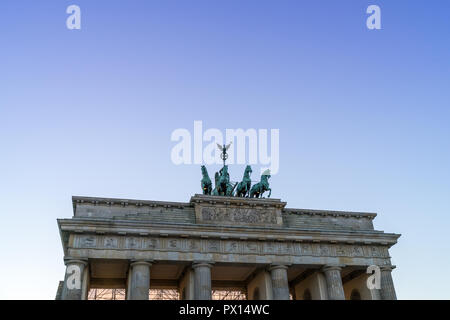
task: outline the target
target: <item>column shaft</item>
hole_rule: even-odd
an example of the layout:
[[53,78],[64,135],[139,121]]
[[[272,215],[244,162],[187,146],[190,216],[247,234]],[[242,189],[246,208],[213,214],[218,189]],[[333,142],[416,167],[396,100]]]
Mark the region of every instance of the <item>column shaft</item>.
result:
[[273,298],[275,300],[290,300],[287,272],[288,267],[285,265],[274,265],[269,268],[271,275],[272,282]]
[[65,279],[64,282],[61,300],[83,300],[83,290],[85,278],[84,273],[87,265],[87,261],[83,260],[73,259],[65,259],[66,269]]
[[130,287],[129,285],[130,290],[129,299],[132,300],[149,300],[150,278],[150,271],[151,263],[144,261],[135,261],[130,266],[131,277],[130,275]]
[[204,262],[193,263],[194,275],[194,300],[211,300],[212,296],[211,277],[211,270],[212,264]]
[[341,267],[337,266],[326,266],[322,269],[325,275],[327,286],[328,300],[345,300],[345,296],[342,282],[341,273]]
[[397,300],[396,294],[395,290],[391,273],[393,268],[394,267],[388,266],[383,266],[385,267],[381,267],[381,286],[380,295],[382,300]]

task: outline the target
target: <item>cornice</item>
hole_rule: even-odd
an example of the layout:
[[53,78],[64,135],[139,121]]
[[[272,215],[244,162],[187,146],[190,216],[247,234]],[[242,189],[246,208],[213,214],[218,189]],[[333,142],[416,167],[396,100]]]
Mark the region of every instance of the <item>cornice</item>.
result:
[[288,204],[279,199],[267,198],[244,198],[234,197],[212,196],[197,194],[191,197],[190,202],[176,202],[166,201],[144,200],[133,199],[111,198],[97,197],[73,196],[72,199],[74,216],[77,204],[90,204],[94,205],[119,206],[125,207],[131,205],[138,207],[145,206],[151,207],[174,208],[182,209],[187,208],[192,209],[197,204],[214,204],[238,206],[259,207],[269,207],[281,209],[284,214],[291,214],[317,216],[342,217],[374,219],[377,215],[376,213],[327,210],[287,208],[284,207]]
[[196,194],[190,198],[190,203],[194,205],[197,204],[212,204],[229,205],[236,206],[259,207],[270,207],[277,208],[281,209],[285,207],[286,203],[281,201],[280,199],[268,198],[250,198],[236,197],[214,196],[198,194]]
[[177,208],[181,209],[187,207],[192,207],[191,203],[176,202],[164,201],[144,200],[130,199],[112,198],[94,197],[76,196],[72,196],[73,210],[75,216],[76,206],[79,204],[108,205],[107,206],[117,205],[124,206],[133,205],[138,207],[143,206],[156,207],[173,208]]
[[360,212],[339,211],[327,210],[305,209],[285,208],[282,213],[293,214],[301,215],[320,216],[342,217],[361,218],[366,218],[372,220],[378,215],[376,213]]
[[[395,244],[400,236],[399,234],[387,233],[380,231],[369,231],[323,230],[280,228],[236,226],[220,226],[204,224],[177,224],[149,223],[141,221],[118,220],[85,218],[78,218],[74,219],[58,219],[58,224],[60,228],[61,232],[81,233],[113,234],[143,236],[166,236],[212,238],[269,241],[324,242],[322,243],[373,244],[377,244],[391,246]],[[270,228],[270,233],[266,231]]]

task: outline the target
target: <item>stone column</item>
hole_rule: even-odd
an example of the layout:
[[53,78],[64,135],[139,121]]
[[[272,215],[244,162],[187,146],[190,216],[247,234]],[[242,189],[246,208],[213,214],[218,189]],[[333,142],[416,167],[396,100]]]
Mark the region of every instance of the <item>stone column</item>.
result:
[[397,300],[397,299],[393,282],[391,273],[395,266],[382,266],[380,267],[381,273],[381,286],[380,295],[382,300]]
[[270,266],[269,270],[271,274],[272,283],[273,297],[274,300],[290,300],[287,272],[288,266],[280,264],[275,264]]
[[322,269],[325,275],[327,287],[328,299],[331,300],[345,300],[345,297],[342,280],[341,273],[342,266],[328,265]]
[[380,291],[379,289],[370,289],[370,294],[371,300],[381,300]]
[[148,261],[133,261],[130,266],[130,282],[129,286],[130,292],[128,296],[130,300],[149,300],[150,276],[150,271],[151,263]]
[[194,262],[192,267],[194,271],[194,300],[211,300],[212,295],[211,278],[211,274],[212,262]]
[[87,260],[79,259],[65,258],[64,260],[66,267],[66,271],[61,300],[83,300],[83,289],[86,285],[85,280],[86,279],[84,275],[87,264]]
[[179,282],[179,286],[180,300],[194,300],[194,293],[195,287],[194,272],[192,269],[188,269],[182,277],[181,281]]

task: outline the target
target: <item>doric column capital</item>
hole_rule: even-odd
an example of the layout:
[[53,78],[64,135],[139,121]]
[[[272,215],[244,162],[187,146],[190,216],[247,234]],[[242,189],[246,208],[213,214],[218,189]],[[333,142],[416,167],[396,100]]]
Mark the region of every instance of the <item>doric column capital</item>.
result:
[[326,265],[322,267],[322,271],[326,272],[327,271],[334,271],[332,270],[339,271],[340,271],[346,266],[342,265]]
[[144,265],[150,267],[152,266],[153,260],[131,260],[130,266],[132,267],[138,265]]
[[283,269],[287,270],[288,269],[290,265],[288,264],[276,263],[274,263],[270,265],[267,269],[269,271],[275,270],[278,269]]
[[214,263],[213,261],[194,261],[192,264],[192,268],[205,267],[212,268]]
[[392,270],[396,268],[396,266],[394,265],[382,265],[381,267],[380,265],[380,270],[383,271],[391,272]]
[[84,258],[80,258],[64,257],[64,263],[66,266],[70,264],[80,264],[84,266],[87,266],[88,264],[88,259]]

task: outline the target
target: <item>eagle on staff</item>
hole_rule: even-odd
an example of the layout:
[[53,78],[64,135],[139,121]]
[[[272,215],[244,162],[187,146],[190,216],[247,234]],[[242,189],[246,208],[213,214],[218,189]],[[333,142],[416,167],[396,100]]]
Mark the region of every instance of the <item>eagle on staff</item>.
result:
[[218,143],[217,144],[218,147],[220,151],[222,151],[221,155],[220,156],[223,161],[224,167],[225,165],[225,161],[227,160],[228,156],[227,151],[230,147],[232,143],[231,141],[228,145],[223,144],[223,146]]

